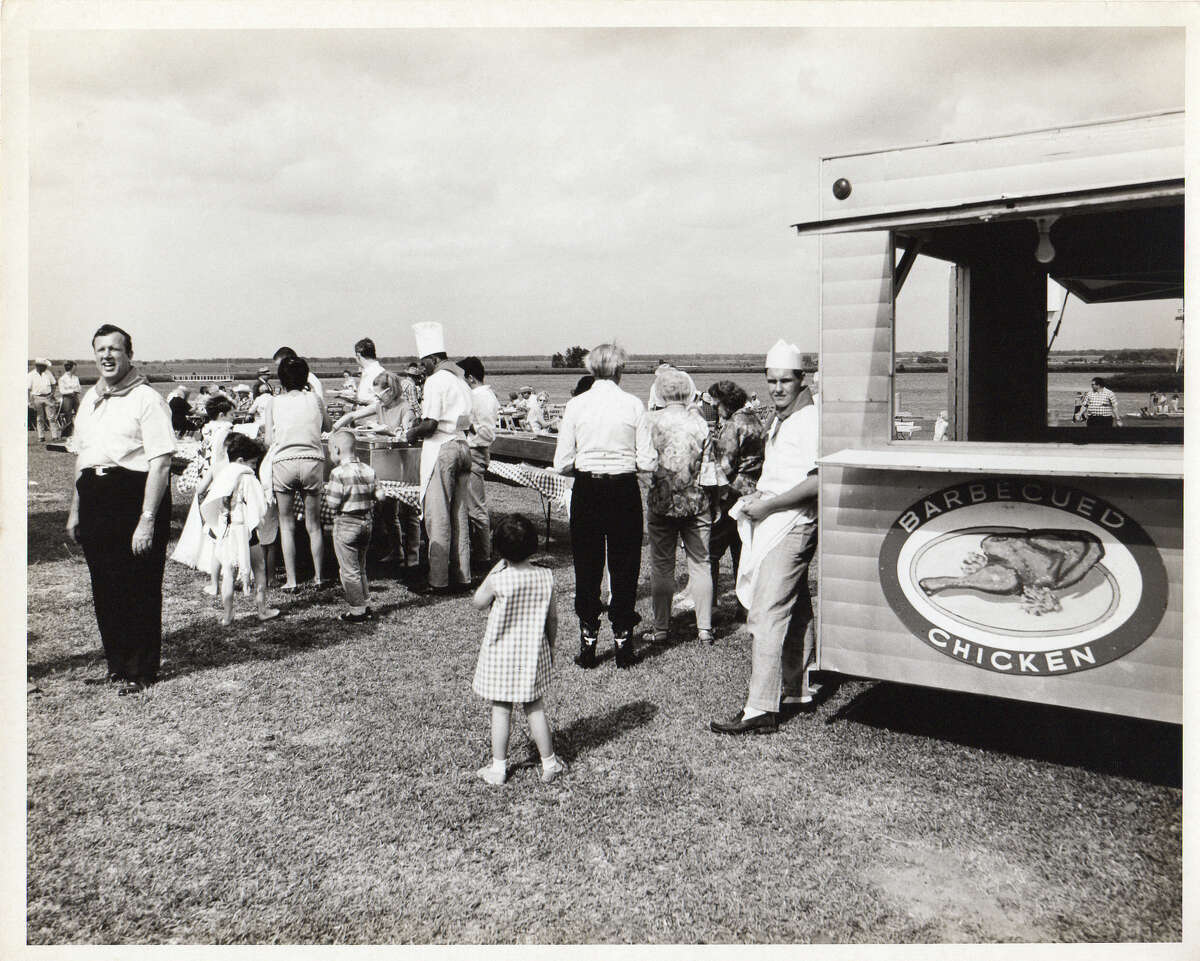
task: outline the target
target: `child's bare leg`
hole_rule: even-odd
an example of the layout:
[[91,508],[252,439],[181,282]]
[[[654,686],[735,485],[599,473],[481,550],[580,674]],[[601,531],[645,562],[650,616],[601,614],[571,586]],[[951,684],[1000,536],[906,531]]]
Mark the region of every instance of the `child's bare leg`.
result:
[[551,728],[545,714],[542,697],[527,703],[523,706],[531,733],[538,748],[543,766],[542,780],[546,782],[554,781],[558,775],[566,770],[565,764],[555,755]]
[[220,593],[223,609],[223,616],[220,623],[224,626],[230,626],[233,622],[233,606],[234,584],[233,570],[229,567],[223,570],[224,575],[220,580]]
[[280,612],[277,608],[269,608],[266,603],[267,578],[264,548],[260,545],[251,545],[250,552],[252,568],[255,584],[255,594],[259,621],[266,621],[278,616]]
[[[204,590],[206,594],[215,597],[219,595],[219,585],[220,563],[215,553],[215,546],[214,548],[209,567],[210,581]],[[201,537],[209,541],[207,532],[202,530]]]
[[507,759],[507,750],[511,725],[512,703],[495,701],[492,703],[491,724],[491,735],[493,759],[491,766],[480,769],[477,773],[482,778],[492,784],[502,784],[506,781]]

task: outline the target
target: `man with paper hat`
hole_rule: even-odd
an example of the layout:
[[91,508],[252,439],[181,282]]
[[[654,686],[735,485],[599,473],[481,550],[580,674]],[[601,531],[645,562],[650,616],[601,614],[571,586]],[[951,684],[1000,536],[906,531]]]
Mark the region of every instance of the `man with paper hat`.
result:
[[420,593],[448,594],[470,585],[469,517],[468,510],[471,457],[466,437],[471,422],[472,396],[461,369],[449,362],[445,349],[443,328],[440,323],[428,321],[412,324],[422,368],[427,375],[422,402],[422,419],[408,431],[408,443],[422,442],[420,470],[420,491],[422,515],[429,546],[428,585]]
[[810,711],[815,691],[807,678],[816,653],[807,572],[817,546],[817,471],[819,416],[810,392],[804,385],[801,351],[781,338],[766,355],[766,379],[775,414],[767,433],[762,470],[755,493],[739,499],[730,509],[730,516],[737,520],[743,548],[737,575],[737,596],[749,610],[747,624],[753,638],[749,693],[742,712],[728,720],[711,722],[712,731],[725,734],[770,733],[777,729],[779,711],[788,707]]

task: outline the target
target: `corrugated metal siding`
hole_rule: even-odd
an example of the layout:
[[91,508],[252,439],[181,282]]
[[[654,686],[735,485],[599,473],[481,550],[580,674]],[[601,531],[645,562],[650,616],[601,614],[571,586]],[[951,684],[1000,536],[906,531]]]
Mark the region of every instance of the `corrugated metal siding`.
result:
[[1152,637],[1118,661],[1090,670],[1054,677],[1006,676],[955,662],[915,637],[893,612],[884,595],[879,576],[879,553],[886,533],[899,514],[921,496],[963,480],[979,479],[977,475],[827,467],[822,469],[820,584],[820,668],[852,675],[1128,715],[1179,723],[1182,709],[1182,488],[1178,481],[1057,477],[1046,481],[1078,487],[1107,500],[1133,517],[1153,540],[1164,563],[1169,587],[1167,609]]
[[[821,167],[820,192],[822,222],[866,215],[1179,179],[1184,175],[1184,114],[1179,112],[1148,117],[979,140],[907,148],[824,160]],[[839,201],[832,194],[832,184],[843,177],[853,185],[850,197]]]

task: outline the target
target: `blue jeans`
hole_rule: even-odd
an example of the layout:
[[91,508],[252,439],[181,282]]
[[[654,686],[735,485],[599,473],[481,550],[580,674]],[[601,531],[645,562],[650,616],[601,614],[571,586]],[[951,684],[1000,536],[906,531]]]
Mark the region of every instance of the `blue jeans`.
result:
[[333,531],[333,547],[338,562],[340,580],[348,603],[357,613],[365,609],[368,597],[368,584],[366,572],[366,554],[372,531],[372,518],[370,513],[363,515],[339,514],[335,516]]

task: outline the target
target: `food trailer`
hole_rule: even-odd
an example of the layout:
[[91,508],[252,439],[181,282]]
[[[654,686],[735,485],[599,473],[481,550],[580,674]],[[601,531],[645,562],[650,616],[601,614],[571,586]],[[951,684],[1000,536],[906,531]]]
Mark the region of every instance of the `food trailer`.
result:
[[[824,158],[820,167],[820,220],[794,225],[800,233],[821,235],[819,669],[848,675],[1182,723],[1183,429],[1126,426],[1104,431],[1051,424],[1047,416],[1047,277],[1086,303],[1182,298],[1184,269],[1184,114],[1173,112],[998,137]],[[947,440],[899,439],[895,430],[895,302],[918,254],[948,263]]]

